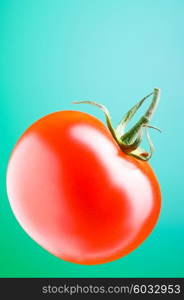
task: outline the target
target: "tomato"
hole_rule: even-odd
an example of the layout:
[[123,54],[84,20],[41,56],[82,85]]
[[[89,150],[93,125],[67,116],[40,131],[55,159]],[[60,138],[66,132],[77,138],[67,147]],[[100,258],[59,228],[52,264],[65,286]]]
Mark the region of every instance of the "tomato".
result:
[[8,195],[12,209],[19,223],[32,239],[55,256],[70,262],[89,265],[109,262],[124,256],[140,245],[150,233],[154,227],[159,216],[161,204],[161,196],[158,182],[151,167],[147,161],[142,161],[122,151],[106,126],[98,119],[88,114],[78,111],[59,111],[48,115],[39,120],[26,130],[17,143],[11,155],[7,172],[7,187]]

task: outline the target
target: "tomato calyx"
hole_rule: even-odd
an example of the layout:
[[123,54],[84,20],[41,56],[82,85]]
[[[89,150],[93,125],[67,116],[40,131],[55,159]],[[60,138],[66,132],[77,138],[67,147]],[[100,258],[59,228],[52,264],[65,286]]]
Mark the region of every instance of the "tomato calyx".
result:
[[[154,151],[154,147],[148,132],[148,128],[155,129],[159,131],[161,130],[156,127],[152,126],[149,124],[153,114],[158,104],[160,96],[160,88],[154,88],[153,92],[149,94],[142,99],[135,105],[126,113],[121,121],[115,129],[113,126],[111,120],[110,114],[108,110],[104,105],[91,101],[76,101],[72,103],[77,104],[88,104],[95,105],[104,112],[106,120],[107,125],[113,137],[121,148],[121,150],[131,156],[133,156],[140,160],[147,161],[151,158]],[[147,98],[148,98],[152,95],[152,100],[150,105],[145,113],[133,127],[129,131],[125,132],[126,127],[132,118]],[[142,141],[143,135],[143,128],[146,132],[146,137],[148,141],[149,145],[150,151],[149,153],[139,147]]]

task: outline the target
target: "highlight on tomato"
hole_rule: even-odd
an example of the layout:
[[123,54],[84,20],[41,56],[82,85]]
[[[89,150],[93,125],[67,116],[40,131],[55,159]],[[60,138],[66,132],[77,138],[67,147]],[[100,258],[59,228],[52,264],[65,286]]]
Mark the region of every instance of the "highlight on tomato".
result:
[[[106,263],[121,258],[135,249],[146,239],[153,229],[159,217],[161,205],[161,194],[158,181],[148,161],[152,157],[153,147],[148,130],[155,127],[150,125],[151,118],[159,100],[160,89],[155,88],[152,93],[145,97],[129,110],[116,128],[113,128],[109,112],[103,105],[88,101],[76,102],[95,105],[105,113],[107,127],[95,117],[80,111],[58,111],[45,116],[30,126],[19,139],[12,152],[7,169],[7,191],[11,207],[16,218],[27,234],[41,246],[54,255],[62,259],[73,263],[91,265]],[[153,99],[146,112],[132,128],[127,131],[127,125],[139,108],[150,95]],[[148,152],[139,148],[145,131],[151,151]]]

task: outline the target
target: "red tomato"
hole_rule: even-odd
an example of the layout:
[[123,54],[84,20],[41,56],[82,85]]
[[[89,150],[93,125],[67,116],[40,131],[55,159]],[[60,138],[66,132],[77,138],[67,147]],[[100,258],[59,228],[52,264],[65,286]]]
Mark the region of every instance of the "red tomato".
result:
[[91,115],[77,111],[62,111],[50,114],[37,121],[25,132],[16,145],[13,151],[9,162],[7,174],[7,190],[12,209],[17,219],[26,232],[39,244],[53,254],[61,259],[75,263],[88,265],[108,262],[124,256],[140,245],[151,232],[158,218],[161,204],[161,196],[158,182],[150,166],[147,162],[139,160],[124,153],[113,138],[107,127],[100,121]]

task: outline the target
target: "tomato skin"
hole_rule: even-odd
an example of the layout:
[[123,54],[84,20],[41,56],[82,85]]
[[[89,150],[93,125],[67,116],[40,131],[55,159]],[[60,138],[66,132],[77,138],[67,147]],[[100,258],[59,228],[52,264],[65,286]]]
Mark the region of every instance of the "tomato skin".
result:
[[61,111],[47,115],[33,124],[20,138],[11,155],[7,171],[7,192],[12,209],[17,219],[26,232],[42,247],[61,259],[75,263],[91,265],[108,262],[120,258],[132,251],[142,243],[154,228],[160,212],[161,202],[161,195],[157,179],[148,163],[127,155],[122,151],[114,140],[106,126],[100,121],[91,115],[77,111]]

